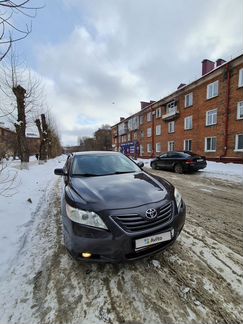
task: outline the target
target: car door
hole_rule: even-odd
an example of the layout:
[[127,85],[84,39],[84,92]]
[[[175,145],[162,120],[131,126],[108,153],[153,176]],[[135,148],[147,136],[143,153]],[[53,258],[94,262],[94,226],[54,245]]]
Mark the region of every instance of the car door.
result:
[[159,168],[167,170],[168,168],[168,162],[169,158],[167,153],[163,154],[159,157],[157,164],[157,165]]
[[178,152],[168,152],[167,155],[168,156],[167,161],[167,169],[174,170],[174,166],[178,163],[183,163],[183,159],[184,159],[182,155]]

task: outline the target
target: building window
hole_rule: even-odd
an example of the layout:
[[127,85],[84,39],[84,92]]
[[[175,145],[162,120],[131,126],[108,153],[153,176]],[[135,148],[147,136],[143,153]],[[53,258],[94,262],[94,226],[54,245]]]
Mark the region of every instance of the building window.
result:
[[215,152],[216,150],[216,137],[209,137],[205,138],[205,152]]
[[190,94],[185,95],[185,107],[189,107],[193,105],[193,93],[188,93]]
[[185,130],[189,130],[192,129],[192,116],[187,116],[189,117],[184,118],[184,128]]
[[144,116],[142,114],[139,118],[140,121],[140,125],[143,124],[144,120]]
[[137,138],[137,131],[135,131],[134,134],[133,138],[134,136],[134,140],[138,139]]
[[147,152],[150,153],[152,152],[152,144],[150,143],[148,144],[147,145]]
[[160,153],[161,151],[161,144],[160,143],[156,143],[156,153]]
[[239,70],[239,77],[238,86],[241,87],[243,86],[243,68]]
[[160,118],[161,116],[161,108],[160,107],[156,109],[156,118]]
[[175,131],[175,121],[172,121],[168,123],[168,133],[174,133]]
[[168,144],[168,151],[174,151],[175,147],[175,142],[173,141],[169,141]]
[[161,135],[161,125],[156,125],[156,135]]
[[144,138],[144,132],[145,131],[141,130],[141,138]]
[[143,145],[140,145],[140,155],[143,155],[144,154],[144,150]]
[[131,140],[131,136],[130,132],[127,136],[127,141],[130,141]]
[[147,115],[147,122],[150,122],[152,117],[152,116],[151,112],[148,112]]
[[122,135],[121,137],[121,141],[122,143],[126,142],[126,135]]
[[243,134],[237,134],[235,138],[235,151],[238,151],[242,152],[243,150]]
[[239,102],[238,101],[237,108],[237,119],[243,119],[243,101]]
[[184,150],[187,151],[192,151],[192,140],[191,139],[187,139],[185,140],[184,141]]
[[217,124],[217,109],[215,109],[213,110],[207,111],[206,114],[206,126],[209,126]]
[[208,99],[218,96],[219,85],[219,81],[216,81],[207,85],[207,99]]
[[151,137],[152,133],[151,128],[147,128],[147,137]]

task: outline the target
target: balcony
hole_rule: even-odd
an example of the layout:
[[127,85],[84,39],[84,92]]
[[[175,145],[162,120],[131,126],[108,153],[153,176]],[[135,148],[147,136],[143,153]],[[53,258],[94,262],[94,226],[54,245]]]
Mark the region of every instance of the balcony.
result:
[[119,129],[118,130],[119,137],[120,136],[128,133],[128,127],[127,126]]
[[169,109],[169,111],[165,114],[162,115],[162,119],[166,121],[169,121],[175,119],[179,116],[179,112],[177,108],[177,106],[173,106],[175,107]]

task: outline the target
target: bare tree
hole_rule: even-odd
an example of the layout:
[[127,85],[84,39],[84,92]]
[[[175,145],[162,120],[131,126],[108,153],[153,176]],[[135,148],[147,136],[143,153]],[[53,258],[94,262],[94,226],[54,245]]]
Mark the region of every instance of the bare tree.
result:
[[[32,27],[31,18],[34,18],[38,9],[42,8],[42,6],[33,6],[31,0],[19,0],[15,1],[7,0],[0,0],[0,61],[7,55],[11,48],[12,44],[25,38],[31,33]],[[14,19],[16,15],[20,14],[24,16],[31,21],[23,26],[18,25],[20,24],[16,24]]]
[[80,151],[91,151],[96,150],[96,142],[94,137],[82,137],[78,140],[80,141],[79,143]]
[[26,132],[27,124],[33,123],[33,114],[38,111],[41,104],[42,96],[42,90],[40,86],[40,82],[32,76],[32,74],[23,67],[23,64],[19,64],[16,55],[12,52],[9,63],[4,62],[1,68],[3,79],[1,83],[3,85],[0,88],[5,98],[5,105],[1,109],[3,115],[8,116],[8,121],[13,124],[16,130],[17,137],[18,149],[21,161],[23,164],[29,161],[29,152],[26,137]]
[[40,138],[40,143],[39,160],[41,161],[45,161],[49,158],[53,158],[61,154],[62,153],[62,149],[59,132],[54,118],[49,109],[47,109],[45,114],[43,113],[41,114],[41,118],[37,118],[35,119],[35,123],[38,129]]
[[10,170],[8,169],[8,165],[6,161],[0,161],[0,195],[3,196],[7,197],[12,196],[15,194],[16,186],[17,171]]
[[62,148],[59,131],[58,128],[56,121],[54,117],[51,113],[49,109],[47,113],[48,133],[48,152],[49,158],[53,158],[62,154]]

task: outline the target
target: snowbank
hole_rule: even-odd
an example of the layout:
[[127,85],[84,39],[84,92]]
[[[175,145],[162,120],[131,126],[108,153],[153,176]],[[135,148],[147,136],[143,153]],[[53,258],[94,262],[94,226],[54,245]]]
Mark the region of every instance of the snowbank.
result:
[[20,169],[20,160],[9,162],[6,168],[0,174],[0,193],[3,188],[3,179],[16,177],[15,178],[10,190],[5,191],[0,194],[0,276],[4,273],[11,262],[11,259],[16,256],[21,245],[24,244],[24,234],[27,230],[28,226],[33,220],[36,210],[40,208],[39,204],[48,187],[52,186],[57,179],[53,172],[54,168],[61,167],[64,163],[64,157],[60,157],[49,161],[45,164],[39,165],[37,160],[33,158],[30,161],[28,170]]

